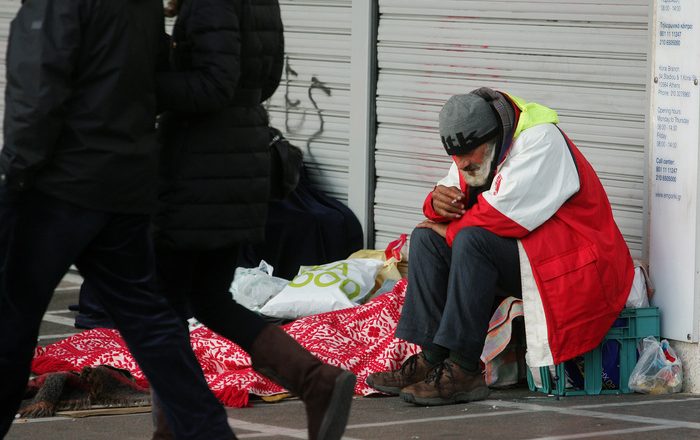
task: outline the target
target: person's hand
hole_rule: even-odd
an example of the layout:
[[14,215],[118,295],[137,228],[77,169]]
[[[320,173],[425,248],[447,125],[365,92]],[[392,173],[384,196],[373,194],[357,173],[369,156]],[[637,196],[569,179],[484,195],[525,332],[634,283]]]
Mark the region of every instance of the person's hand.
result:
[[465,212],[465,195],[458,187],[448,187],[441,185],[437,185],[432,193],[432,203],[434,211],[439,215],[446,218],[460,218]]
[[431,220],[424,220],[415,227],[420,228],[428,228],[432,230],[440,235],[444,238],[446,238],[446,234],[448,225],[448,223],[441,223],[435,222]]

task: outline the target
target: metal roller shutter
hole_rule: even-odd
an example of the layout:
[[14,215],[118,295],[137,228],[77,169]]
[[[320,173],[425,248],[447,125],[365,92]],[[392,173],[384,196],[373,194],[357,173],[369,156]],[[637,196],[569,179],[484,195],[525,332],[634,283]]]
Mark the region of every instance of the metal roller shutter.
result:
[[437,116],[442,103],[453,94],[466,92],[483,85],[510,92],[527,100],[539,102],[558,111],[562,127],[580,148],[599,174],[613,206],[614,215],[634,257],[642,257],[646,245],[645,232],[646,132],[645,128],[647,67],[649,0],[587,0],[572,2],[553,1],[379,0],[377,114],[378,121],[375,160],[377,182],[374,200],[375,247],[380,248],[403,232],[409,232],[422,218],[422,202],[437,180],[445,175],[449,162],[437,135]]
[[346,203],[348,199],[348,182],[350,94],[351,22],[351,0],[281,0],[280,4],[285,31],[285,46],[286,66],[280,86],[268,103],[272,125],[280,129],[293,143],[304,150],[305,162],[312,181],[327,193]]

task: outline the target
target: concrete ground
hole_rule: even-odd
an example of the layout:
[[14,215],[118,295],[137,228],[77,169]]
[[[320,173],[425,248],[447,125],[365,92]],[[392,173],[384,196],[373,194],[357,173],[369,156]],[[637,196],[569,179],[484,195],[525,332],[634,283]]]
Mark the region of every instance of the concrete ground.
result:
[[[418,407],[404,402],[397,397],[355,398],[345,439],[526,439],[631,439],[635,440],[658,439],[700,439],[700,395],[679,394],[667,396],[648,396],[639,394],[556,398],[520,388],[494,392],[487,401],[441,407]],[[151,427],[150,412],[137,414],[82,417],[56,417],[40,419],[16,420],[6,440],[48,440],[149,439]],[[278,439],[293,438],[306,438],[304,407],[299,400],[289,399],[275,404],[255,402],[252,408],[228,409],[229,420],[238,438]],[[73,326],[74,313],[67,310],[68,304],[77,304],[79,277],[69,274],[59,288],[45,317],[39,343],[45,345],[79,332]]]

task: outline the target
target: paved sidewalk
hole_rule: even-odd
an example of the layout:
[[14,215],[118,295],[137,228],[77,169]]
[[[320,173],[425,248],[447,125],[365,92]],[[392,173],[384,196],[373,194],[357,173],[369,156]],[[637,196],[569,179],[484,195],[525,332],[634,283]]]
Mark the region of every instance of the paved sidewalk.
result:
[[[418,407],[394,397],[355,398],[345,439],[384,439],[493,439],[506,440],[529,439],[626,439],[641,440],[700,439],[700,395],[645,396],[641,395],[567,397],[557,400],[553,397],[531,392],[525,388],[494,391],[487,401],[441,407]],[[149,439],[151,426],[150,413],[128,415],[96,416],[81,418],[58,417],[16,421],[6,440],[51,440]],[[250,408],[228,410],[230,421],[239,439],[306,439],[304,407],[298,399],[290,399],[276,404],[257,402]],[[78,332],[72,325],[74,313],[67,311],[68,304],[76,304],[80,277],[70,275],[62,284],[56,294],[41,330],[40,345],[50,343]]]

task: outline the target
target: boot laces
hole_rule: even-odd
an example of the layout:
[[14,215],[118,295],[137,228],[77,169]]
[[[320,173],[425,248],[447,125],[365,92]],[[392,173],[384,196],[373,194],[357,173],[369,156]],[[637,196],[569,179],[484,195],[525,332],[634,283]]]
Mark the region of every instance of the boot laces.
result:
[[435,366],[427,373],[425,381],[426,384],[432,384],[438,391],[441,387],[441,379],[444,373],[448,376],[448,381],[451,381],[454,377],[451,365],[447,362],[441,362]]
[[417,367],[417,365],[419,354],[415,354],[408,358],[400,368],[400,374],[403,376],[408,376],[413,375]]

